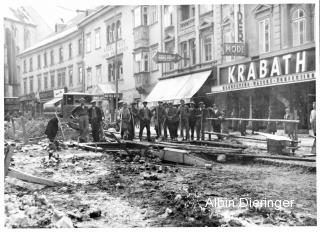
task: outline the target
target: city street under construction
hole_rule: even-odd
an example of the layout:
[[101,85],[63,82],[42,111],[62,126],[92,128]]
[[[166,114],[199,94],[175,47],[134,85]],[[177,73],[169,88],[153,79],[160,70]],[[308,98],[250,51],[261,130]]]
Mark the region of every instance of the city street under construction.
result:
[[[61,148],[49,160],[48,155],[48,141],[41,136],[41,126],[44,122],[35,120],[25,125],[30,137],[24,142],[23,134],[18,123],[15,124],[17,132],[13,141],[12,126],[8,124],[6,130],[6,157],[10,159],[6,164],[5,199],[6,227],[16,228],[87,227],[133,227],[166,226],[239,226],[262,225],[266,226],[295,225],[316,225],[316,193],[315,156],[303,156],[297,151],[295,156],[271,154],[267,151],[267,144],[263,137],[247,139],[236,136],[220,141],[214,139],[210,141],[174,142],[155,141],[151,142],[134,140],[128,141],[117,139],[118,135],[105,131],[105,142],[93,143],[77,143],[78,132],[64,124],[63,133],[58,133]],[[291,207],[278,206],[270,207],[249,204],[249,201],[264,200],[273,201],[293,201]],[[223,204],[223,199],[234,202],[233,208]],[[306,150],[311,149],[312,143],[305,142],[306,146],[299,149]]]

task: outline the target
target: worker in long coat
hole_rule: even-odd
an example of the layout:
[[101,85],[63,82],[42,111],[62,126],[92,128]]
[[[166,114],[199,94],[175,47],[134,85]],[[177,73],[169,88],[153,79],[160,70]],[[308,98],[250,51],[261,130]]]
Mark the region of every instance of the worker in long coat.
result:
[[124,101],[123,106],[119,113],[120,115],[121,123],[120,121],[121,132],[120,130],[121,138],[124,139],[129,139],[130,137],[129,132],[130,134],[130,129],[131,115],[130,111],[126,102],[125,103]]
[[[246,131],[247,121],[243,120],[240,120],[239,125],[239,130],[242,136],[245,136],[246,135]],[[247,118],[247,114],[244,108],[242,107],[239,113],[239,117],[244,119]]]
[[[177,113],[179,117],[180,129],[180,135],[183,139],[184,140],[189,140],[190,137],[189,132],[189,107],[186,105],[184,100],[180,100],[180,105]],[[184,139],[184,130],[186,132],[186,136]]]
[[179,118],[177,112],[177,107],[176,109],[173,105],[173,103],[169,103],[169,105],[166,116],[168,128],[169,130],[170,137],[172,140],[176,140],[178,136],[177,134],[177,130],[179,123]]
[[72,110],[71,114],[74,118],[75,116],[78,118],[79,126],[80,133],[79,142],[86,142],[89,131],[89,123],[88,108],[89,107],[85,106],[85,100],[86,99],[82,98],[78,101],[80,101],[80,106],[77,106],[76,108]]
[[189,126],[191,134],[191,140],[194,140],[194,134],[197,118],[197,109],[195,107],[195,102],[191,101],[190,103],[189,114]]
[[[217,105],[215,104],[214,104],[211,112],[209,113],[211,113],[210,117],[216,119],[211,120],[211,123],[213,131],[217,133],[221,133],[221,124],[222,114],[219,109]],[[222,139],[222,136],[218,134],[218,136],[217,134],[218,139]],[[210,136],[209,137],[210,139]]]
[[165,107],[164,109],[163,104],[163,102],[162,101],[158,101],[158,106],[157,106],[153,109],[150,111],[153,113],[155,122],[155,129],[157,134],[157,138],[158,138],[162,135],[163,123],[166,117]]
[[92,107],[88,110],[89,120],[90,124],[91,124],[93,140],[94,142],[98,142],[100,141],[100,137],[101,123],[103,119],[103,114],[102,110],[98,107],[96,105],[96,101],[95,99],[91,101]]
[[151,141],[150,124],[151,119],[153,115],[151,111],[147,106],[148,103],[145,100],[143,103],[143,108],[142,108],[139,110],[140,126],[139,138],[141,141],[144,128],[146,128],[147,132],[147,140],[150,141]]
[[[295,127],[294,123],[289,122],[285,122],[284,125],[285,134],[287,134],[289,138],[294,139],[294,131]],[[294,116],[292,112],[291,112],[289,107],[288,106],[285,110],[285,112],[284,119],[287,120],[294,120]]]

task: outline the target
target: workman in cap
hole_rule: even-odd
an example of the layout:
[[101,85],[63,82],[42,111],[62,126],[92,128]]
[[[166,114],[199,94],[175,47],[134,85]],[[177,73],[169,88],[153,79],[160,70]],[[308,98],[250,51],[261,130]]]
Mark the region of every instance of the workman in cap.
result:
[[157,135],[156,139],[157,138],[158,138],[162,135],[162,131],[163,125],[166,115],[166,114],[165,110],[163,106],[163,102],[162,101],[158,101],[158,106],[157,106],[152,110],[150,111],[153,113],[155,120],[155,128]]
[[89,130],[89,123],[88,108],[89,107],[85,106],[85,100],[86,99],[82,98],[78,101],[80,102],[80,106],[78,106],[74,109],[72,110],[71,115],[74,117],[78,118],[79,126],[80,133],[79,142],[85,142],[87,141],[87,137]]
[[177,130],[179,122],[178,112],[177,108],[174,107],[172,102],[170,102],[168,108],[166,116],[167,125],[169,130],[171,140],[176,140],[178,136],[177,134]]
[[151,141],[150,128],[150,122],[152,117],[152,113],[150,109],[147,106],[148,103],[145,100],[143,103],[143,109],[142,107],[139,111],[140,124],[139,139],[142,140],[142,136],[144,128],[146,127],[147,131],[147,137],[148,141]]
[[197,111],[196,118],[197,118],[196,122],[196,126],[197,140],[199,140],[200,138],[200,134],[201,132],[201,140],[204,140],[204,132],[205,128],[207,128],[206,124],[207,120],[206,119],[208,115],[208,111],[205,107],[205,103],[203,102],[199,102],[199,107]]
[[136,102],[132,102],[131,105],[131,107],[129,109],[131,114],[131,118],[129,128],[129,139],[131,140],[135,138],[135,128],[137,123],[139,119],[139,111],[137,107],[135,106],[137,105]]
[[191,133],[191,140],[194,140],[194,135],[195,127],[197,119],[197,110],[195,106],[195,102],[191,101],[190,103],[189,114],[189,126]]
[[129,134],[131,118],[131,113],[126,102],[123,102],[123,106],[119,113],[119,115],[121,120],[120,125],[121,131],[120,131],[122,140],[123,139],[129,139]]
[[89,121],[91,125],[92,131],[93,140],[94,142],[98,142],[100,141],[100,137],[101,123],[103,119],[104,119],[102,110],[97,106],[96,105],[97,100],[95,99],[94,98],[91,102],[92,106],[89,110],[88,113],[89,117]]
[[59,114],[57,114],[52,118],[48,121],[48,123],[46,127],[45,133],[50,142],[48,147],[49,151],[49,158],[50,160],[53,155],[53,154],[58,148],[59,150],[59,145],[58,141],[55,140],[57,133],[59,129],[59,121],[58,117],[61,118],[63,118],[63,116],[60,112]]
[[[217,134],[218,139],[222,139],[221,132],[221,124],[222,114],[219,109],[217,105],[215,104],[213,104],[212,111],[209,113],[211,113],[210,117],[216,119],[211,120],[211,122],[212,128],[214,132],[218,133],[220,134]],[[211,139],[211,137],[209,134],[209,139]]]
[[[180,101],[180,105],[178,109],[178,112],[180,124],[180,135],[183,139],[184,140],[188,140],[190,139],[189,132],[189,108],[185,103],[185,101],[181,99]],[[186,132],[186,136],[184,139],[184,129]]]

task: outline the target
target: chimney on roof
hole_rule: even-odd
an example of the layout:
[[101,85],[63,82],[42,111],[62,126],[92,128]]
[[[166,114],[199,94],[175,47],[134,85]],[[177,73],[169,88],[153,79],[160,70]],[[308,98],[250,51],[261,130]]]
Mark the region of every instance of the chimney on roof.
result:
[[58,33],[62,31],[66,28],[66,24],[60,23],[56,23],[55,26],[55,32]]

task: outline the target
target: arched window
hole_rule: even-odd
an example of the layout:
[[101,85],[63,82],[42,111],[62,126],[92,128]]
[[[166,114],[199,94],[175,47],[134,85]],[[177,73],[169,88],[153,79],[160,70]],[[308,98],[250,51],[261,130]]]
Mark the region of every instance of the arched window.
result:
[[108,44],[111,43],[110,38],[110,27],[108,24],[107,29],[107,42]]
[[111,28],[112,32],[112,42],[116,41],[115,40],[115,23],[112,24],[112,30]]
[[117,40],[121,38],[121,23],[119,19],[117,22],[117,27],[116,25],[117,31]]
[[118,63],[117,67],[118,65],[117,70],[117,77],[118,79],[122,79],[123,77],[123,68],[122,61],[118,61]]
[[300,9],[295,10],[292,15],[292,23],[293,41],[293,46],[297,46],[305,43],[306,41],[306,15],[304,10],[299,8]]

